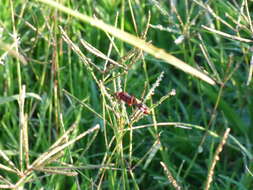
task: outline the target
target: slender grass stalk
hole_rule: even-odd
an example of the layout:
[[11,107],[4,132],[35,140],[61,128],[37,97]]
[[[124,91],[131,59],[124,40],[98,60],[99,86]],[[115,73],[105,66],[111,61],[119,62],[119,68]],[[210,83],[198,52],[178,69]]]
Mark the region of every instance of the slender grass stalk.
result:
[[216,82],[207,75],[194,68],[177,58],[167,53],[162,49],[158,48],[153,45],[148,43],[143,40],[132,35],[122,30],[116,28],[103,22],[103,21],[96,19],[80,13],[62,5],[54,1],[48,0],[37,0],[39,1],[64,12],[91,25],[111,34],[112,35],[148,53],[159,59],[161,59],[174,66],[181,70],[201,79],[202,80],[212,85]]
[[[0,4],[0,97],[0,189],[73,189],[123,189],[127,190],[134,189],[199,189],[199,185],[207,189],[252,189],[252,143],[253,135],[251,131],[253,111],[252,88],[253,59],[251,46],[253,26],[250,9],[250,4],[247,0],[237,1],[216,1],[194,0],[175,1],[105,0],[100,1],[84,0],[79,1],[39,0],[29,1],[15,0],[3,0]],[[132,96],[125,96],[126,101],[117,99],[117,92],[127,93]],[[194,76],[203,77],[200,73],[204,75],[209,84],[199,80],[194,80]],[[183,69],[192,80],[183,80]],[[156,47],[168,47],[172,55]],[[219,134],[224,129],[231,129],[231,133]],[[168,68],[167,62],[180,69]],[[192,67],[180,60],[188,60]],[[225,148],[226,154],[219,154]],[[103,23],[110,22],[113,26]],[[220,86],[210,86],[215,83]],[[88,129],[90,125],[96,127]],[[81,141],[76,141],[85,136]]]
[[219,160],[219,155],[221,152],[225,144],[229,134],[230,130],[230,128],[228,128],[225,132],[222,138],[220,143],[217,148],[215,152],[213,160],[209,169],[209,171],[207,177],[207,181],[204,189],[207,190],[209,190],[211,185],[212,179],[213,181],[214,169],[216,165]]
[[171,183],[174,188],[174,189],[179,190],[181,190],[181,188],[178,183],[173,176],[167,167],[163,162],[160,162],[160,163],[162,166],[166,174],[168,179]]

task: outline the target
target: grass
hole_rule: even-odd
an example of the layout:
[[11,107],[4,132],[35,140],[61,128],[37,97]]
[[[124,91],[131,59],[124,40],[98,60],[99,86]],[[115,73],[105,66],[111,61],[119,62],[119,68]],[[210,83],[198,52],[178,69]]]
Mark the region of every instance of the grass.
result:
[[[249,1],[215,1],[187,0],[174,4],[170,1],[132,1],[128,0],[76,1],[58,1],[60,4],[47,0],[21,1],[4,0],[0,2],[0,64],[1,78],[0,88],[2,93],[0,99],[0,188],[25,189],[188,189],[253,189],[252,161],[252,145],[253,137],[251,131],[253,111],[252,90],[252,25]],[[115,92],[125,91],[137,98],[138,106],[129,106],[118,98]],[[143,114],[142,109],[149,107],[149,114]]]

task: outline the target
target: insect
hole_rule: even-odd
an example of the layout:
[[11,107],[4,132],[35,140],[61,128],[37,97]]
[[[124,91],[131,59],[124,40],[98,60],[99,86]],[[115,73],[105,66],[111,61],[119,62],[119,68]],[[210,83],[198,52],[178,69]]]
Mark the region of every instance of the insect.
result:
[[145,114],[149,114],[150,112],[148,107],[135,97],[131,95],[130,95],[126,92],[116,92],[115,95],[118,100],[121,100],[128,104],[130,106],[135,106],[141,111]]

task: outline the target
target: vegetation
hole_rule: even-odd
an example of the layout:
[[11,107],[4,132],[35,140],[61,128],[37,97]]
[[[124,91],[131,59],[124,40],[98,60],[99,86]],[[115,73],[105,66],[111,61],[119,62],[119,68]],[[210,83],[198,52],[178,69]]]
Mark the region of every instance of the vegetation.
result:
[[34,0],[30,1],[14,0],[1,0],[0,5],[0,92],[0,188],[25,189],[147,189],[206,189],[248,190],[253,188],[253,178],[252,151],[253,135],[251,127],[253,123],[252,75],[253,69],[252,42],[253,28],[250,9],[251,4],[247,0],[217,1],[187,0],[183,1],[133,0],[70,1]]

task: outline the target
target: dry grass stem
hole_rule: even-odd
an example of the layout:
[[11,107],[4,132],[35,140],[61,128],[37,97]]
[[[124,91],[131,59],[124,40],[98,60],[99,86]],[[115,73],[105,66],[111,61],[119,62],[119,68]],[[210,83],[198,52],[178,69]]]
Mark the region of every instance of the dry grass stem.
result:
[[[0,15],[6,22],[0,22],[0,61],[2,98],[0,95],[0,125],[2,142],[0,142],[0,189],[78,189],[137,189],[202,189],[206,190],[228,188],[250,188],[253,181],[250,130],[251,114],[253,101],[251,97],[253,70],[253,26],[250,1],[244,0],[221,1],[201,0],[166,1],[156,0],[70,1],[48,0],[22,1],[7,0],[0,4]],[[216,133],[216,124],[224,127],[221,134]],[[204,143],[211,139],[212,146],[203,148]],[[230,166],[233,161],[232,176]]]
[[17,170],[15,170],[2,164],[0,164],[0,169],[8,171],[8,172],[17,173]]
[[98,113],[90,106],[84,102],[84,101],[88,100],[86,99],[83,101],[80,100],[73,95],[69,93],[69,92],[64,89],[63,88],[63,92],[68,96],[72,98],[76,101],[81,105],[83,106],[93,113],[99,117],[103,119],[103,117]]
[[174,189],[179,190],[181,190],[181,188],[177,182],[174,178],[169,170],[166,165],[162,162],[159,163],[162,165],[162,166],[166,175],[167,175],[168,180],[169,180],[174,188]]
[[57,140],[50,148],[49,150],[51,150],[57,147],[58,146],[59,146],[64,143],[65,143],[68,138],[69,138],[71,132],[72,133],[78,126],[78,124],[79,120],[75,121],[67,131],[59,138]]
[[20,173],[18,169],[17,169],[15,165],[8,157],[1,149],[0,151],[0,157],[2,157],[11,167],[11,168],[6,166],[4,166],[8,168],[6,169],[10,171],[15,171],[16,173]]
[[213,160],[209,169],[209,171],[207,177],[207,181],[205,186],[205,190],[209,190],[209,189],[211,185],[211,183],[213,179],[214,174],[214,170],[216,163],[219,161],[220,157],[219,159],[219,154],[220,154],[225,144],[229,134],[230,130],[230,128],[227,128],[215,152]]
[[20,170],[22,174],[23,168],[23,159],[25,146],[27,139],[24,138],[28,136],[29,135],[25,134],[27,132],[26,127],[27,125],[25,116],[24,111],[24,106],[25,100],[26,88],[24,84],[21,89],[18,104],[19,102],[19,112],[20,130],[19,147],[19,152]]
[[200,33],[198,33],[198,38],[199,38],[201,43],[199,45],[202,52],[209,66],[212,70],[214,74],[218,81],[219,82],[221,82],[221,79],[217,70],[214,64],[211,60],[211,58],[209,54],[208,50]]
[[7,54],[12,56],[18,59],[22,64],[26,65],[27,63],[26,59],[18,52],[13,49],[15,49],[15,45],[17,44],[14,43],[10,45],[5,43],[1,41],[0,42],[0,49],[4,50]]
[[216,30],[206,26],[202,25],[203,28],[209,31],[217,34],[228,38],[234,40],[238,40],[238,41],[250,43],[253,42],[253,40],[248,39],[237,36],[231,35],[232,34],[227,34],[227,33]]
[[111,34],[112,35],[148,53],[159,59],[161,59],[181,70],[194,76],[199,78],[204,81],[212,85],[215,85],[215,81],[207,75],[200,71],[196,69],[172,55],[168,53],[164,50],[156,47],[135,36],[105,23],[102,21],[88,16],[80,13],[76,11],[62,5],[54,1],[48,0],[37,0],[39,1],[73,16],[87,23],[91,24],[91,25]]
[[154,84],[153,84],[151,88],[145,97],[143,101],[143,103],[144,103],[153,95],[155,90],[160,84],[160,82],[161,82],[164,75],[164,72],[161,72],[161,73]]
[[210,13],[212,16],[221,22],[232,30],[236,32],[236,31],[233,26],[232,26],[227,22],[216,14],[214,10],[206,3],[203,3],[199,1],[195,0],[194,1],[194,2]]
[[58,146],[54,148],[49,148],[50,151],[42,155],[38,158],[34,162],[30,167],[31,168],[35,167],[39,167],[49,160],[50,158],[58,153],[67,147],[79,140],[85,136],[99,129],[99,125],[97,125],[82,133],[73,139],[69,141],[62,145]]
[[[12,183],[1,175],[0,176],[0,181],[6,183],[6,185],[1,184],[0,187],[0,188],[3,188],[9,186],[11,187],[14,186]],[[2,187],[2,186],[3,186],[4,187]]]
[[[99,125],[97,125],[82,133],[76,137],[67,142],[66,141],[70,134],[76,127],[76,123],[74,123],[58,140],[58,141],[51,146],[48,151],[42,154],[30,165],[27,162],[27,169],[23,168],[20,173],[19,171],[15,166],[8,158],[4,153],[3,151],[0,151],[0,155],[15,169],[10,168],[1,164],[0,163],[0,168],[6,171],[8,171],[16,174],[21,178],[16,182],[15,186],[9,182],[7,183],[8,180],[1,176],[2,180],[2,181],[6,181],[4,185],[0,184],[0,188],[4,189],[5,188],[19,188],[31,178],[34,171],[42,171],[48,173],[61,174],[63,175],[74,176],[78,174],[75,172],[63,171],[57,168],[54,169],[53,167],[49,168],[45,168],[44,166],[53,162],[59,158],[63,155],[63,150],[67,147],[71,145],[85,136],[99,129]],[[20,164],[22,164],[24,151],[30,151],[25,148],[21,147],[22,151],[21,153],[20,151]],[[22,108],[24,101],[21,97],[20,102],[20,107]],[[22,90],[23,98],[24,96],[25,92],[23,86]],[[26,154],[26,162],[30,160],[27,158],[27,155],[29,158],[29,154]],[[24,133],[20,133],[22,134],[22,138],[24,138]],[[20,142],[24,144],[24,139]],[[21,128],[20,131],[24,131]],[[65,144],[60,144],[63,143]]]
[[97,80],[96,76],[93,73],[93,71],[90,65],[91,65],[100,72],[102,73],[103,71],[95,64],[91,61],[85,56],[77,45],[71,41],[71,40],[67,34],[63,29],[61,26],[59,27],[63,36],[62,37],[63,39],[69,46],[79,57],[87,68],[90,70],[93,77],[96,82],[98,83]]
[[35,171],[39,171],[51,174],[57,174],[69,176],[77,176],[78,174],[77,172],[65,171],[64,172],[62,168],[61,167],[58,171],[58,169],[50,168],[35,168]]
[[161,31],[165,31],[170,33],[181,34],[181,32],[180,31],[169,27],[165,27],[159,24],[157,25],[150,24],[150,27],[154,29],[157,29]]
[[81,38],[81,43],[86,50],[87,50],[98,57],[104,59],[106,61],[110,62],[110,63],[122,68],[126,70],[126,68],[118,63],[112,59],[110,58],[106,55],[97,49],[87,42],[82,39]]
[[173,88],[170,92],[165,95],[166,96],[161,97],[159,101],[153,105],[152,106],[150,109],[154,109],[155,108],[164,102],[164,101],[172,96],[175,96],[176,94],[176,90],[174,89]]

